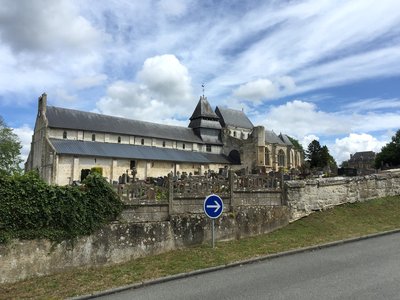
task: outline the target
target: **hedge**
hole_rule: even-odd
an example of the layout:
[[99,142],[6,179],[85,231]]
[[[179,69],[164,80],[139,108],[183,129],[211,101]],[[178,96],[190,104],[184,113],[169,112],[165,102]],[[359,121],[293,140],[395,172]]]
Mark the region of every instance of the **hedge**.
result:
[[90,234],[104,225],[116,219],[122,210],[123,205],[118,196],[109,184],[97,173],[91,174],[84,180],[83,185],[78,187],[68,186],[55,186],[46,184],[36,173],[28,173],[24,175],[6,176],[0,174],[0,243],[6,242],[12,238],[22,238],[26,239],[43,238],[59,241]]

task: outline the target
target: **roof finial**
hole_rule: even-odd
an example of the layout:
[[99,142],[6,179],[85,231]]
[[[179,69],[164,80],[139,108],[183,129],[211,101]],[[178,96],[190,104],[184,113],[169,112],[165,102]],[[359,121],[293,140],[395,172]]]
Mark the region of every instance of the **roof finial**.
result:
[[204,98],[205,84],[206,83],[202,83],[203,99]]

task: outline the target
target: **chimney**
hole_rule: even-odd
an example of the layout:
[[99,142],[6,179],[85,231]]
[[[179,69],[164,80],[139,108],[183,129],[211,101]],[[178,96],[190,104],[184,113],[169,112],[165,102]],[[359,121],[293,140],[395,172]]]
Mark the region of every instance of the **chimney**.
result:
[[38,98],[38,116],[41,116],[46,114],[47,100],[47,95],[48,94],[44,93]]

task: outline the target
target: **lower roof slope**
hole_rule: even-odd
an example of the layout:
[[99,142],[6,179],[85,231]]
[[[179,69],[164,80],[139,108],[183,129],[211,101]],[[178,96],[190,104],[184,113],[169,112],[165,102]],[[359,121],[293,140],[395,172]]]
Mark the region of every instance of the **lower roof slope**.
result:
[[178,162],[197,163],[210,163],[231,164],[230,160],[225,155],[208,153],[196,152],[173,149],[125,144],[103,143],[99,142],[81,141],[72,140],[50,139],[50,141],[54,147],[57,153],[62,154],[88,156],[134,159]]

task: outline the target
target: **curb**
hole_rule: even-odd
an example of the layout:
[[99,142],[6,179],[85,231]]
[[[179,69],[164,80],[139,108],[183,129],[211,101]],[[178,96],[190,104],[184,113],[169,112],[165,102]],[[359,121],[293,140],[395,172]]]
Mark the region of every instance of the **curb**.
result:
[[318,245],[301,248],[258,257],[218,266],[172,275],[155,279],[148,280],[111,289],[90,294],[69,298],[71,300],[85,300],[113,294],[124,291],[171,281],[217,271],[225,269],[239,266],[254,263],[286,256],[307,252],[323,249],[340,245],[364,240],[397,233],[400,233],[400,229],[393,230],[367,235],[359,237],[336,241]]

